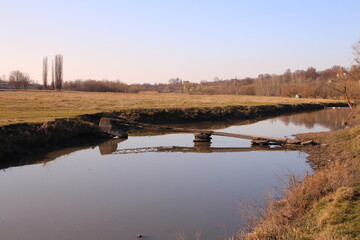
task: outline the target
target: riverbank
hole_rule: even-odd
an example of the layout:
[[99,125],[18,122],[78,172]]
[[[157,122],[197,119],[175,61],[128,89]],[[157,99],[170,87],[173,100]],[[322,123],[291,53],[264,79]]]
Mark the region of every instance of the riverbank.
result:
[[253,227],[250,233],[242,234],[236,239],[249,240],[284,239],[316,239],[320,240],[356,239],[360,239],[360,123],[358,114],[353,121],[350,128],[331,132],[301,134],[296,137],[300,140],[312,139],[322,144],[302,150],[310,154],[309,159],[317,168],[315,174],[306,176],[302,181],[289,175],[288,186],[284,188],[284,198],[279,201],[270,201],[268,204],[262,217],[253,217]]
[[233,106],[205,108],[185,108],[151,109],[131,109],[109,113],[98,113],[81,115],[75,118],[59,119],[42,123],[29,123],[13,124],[0,127],[0,158],[5,160],[17,158],[24,155],[28,155],[37,152],[46,150],[50,148],[58,148],[75,145],[79,143],[95,139],[108,138],[98,127],[99,122],[102,117],[120,117],[135,121],[151,123],[176,123],[210,121],[244,120],[270,116],[275,116],[283,114],[321,109],[327,106],[342,106],[345,104],[339,103],[321,103],[319,104],[296,104],[292,105],[288,104],[267,105],[253,106]]

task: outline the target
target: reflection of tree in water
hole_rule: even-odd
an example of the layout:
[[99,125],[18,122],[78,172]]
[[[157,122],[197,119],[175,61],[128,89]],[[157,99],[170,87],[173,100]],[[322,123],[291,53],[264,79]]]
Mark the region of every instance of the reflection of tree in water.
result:
[[[161,126],[166,126],[174,128],[200,129],[212,130],[223,129],[233,126],[237,126],[246,125],[254,123],[258,121],[258,119],[252,119],[250,120],[235,121],[213,122],[199,122],[191,123],[169,124],[161,124]],[[129,131],[128,132],[129,136],[156,136],[170,134],[176,134],[176,132],[166,130],[152,129],[133,129]],[[179,132],[177,133],[181,133],[183,132]]]
[[303,113],[286,116],[279,117],[271,121],[273,122],[279,120],[283,121],[287,125],[291,123],[298,126],[302,126],[304,125],[309,129],[314,128],[315,124],[317,124],[327,128],[330,130],[335,130],[340,129],[344,127],[349,115],[351,111],[350,109],[327,109],[319,111]]
[[258,121],[258,119],[248,119],[250,120],[232,121],[225,121],[225,120],[221,122],[222,121],[214,122],[205,122],[207,121],[201,122],[190,123],[176,124],[168,124],[169,126],[174,127],[184,128],[193,129],[212,129],[210,130],[222,129],[227,128],[233,126],[237,126],[246,125],[254,123]]
[[[317,124],[332,130],[342,129],[351,112],[349,109],[328,109],[314,112],[294,114],[275,118],[269,121],[274,122],[280,120],[287,125],[291,123],[298,126],[302,126],[304,125],[309,129],[313,128]],[[98,145],[94,143],[90,144],[87,142],[85,145],[76,147],[59,149],[59,150],[36,154],[31,154],[30,156],[23,158],[16,158],[9,161],[3,161],[0,165],[0,171],[10,167],[32,164],[44,164],[44,167],[48,163],[56,159],[61,156],[69,154],[73,152],[90,148],[94,148]],[[183,127],[203,129],[220,129],[235,125],[239,125],[250,124],[258,120],[246,120],[248,121],[234,122],[207,122],[187,124],[183,124],[171,125],[178,127]],[[196,152],[235,152],[260,150],[254,148],[232,148],[234,149],[226,148],[211,148],[211,143],[199,143],[194,145],[194,147],[184,148],[183,151]],[[102,155],[111,154],[117,151],[118,144],[127,139],[110,139],[110,140],[103,142],[99,145],[99,150]],[[173,132],[146,130],[134,130],[132,134],[136,136],[151,135],[174,134]],[[169,151],[172,149],[163,148],[159,149],[165,151]],[[174,148],[173,151],[179,151],[182,149]],[[261,150],[266,150],[263,147]]]
[[93,149],[99,144],[99,140],[91,142],[90,144],[89,142],[85,143],[76,147],[72,147],[62,148],[60,149],[47,152],[42,152],[35,154],[29,154],[28,156],[19,158],[11,159],[8,161],[2,161],[0,165],[0,170],[3,170],[11,167],[15,167],[27,165],[37,164],[41,164],[45,167],[51,162],[62,156],[68,155],[74,152],[87,149]]

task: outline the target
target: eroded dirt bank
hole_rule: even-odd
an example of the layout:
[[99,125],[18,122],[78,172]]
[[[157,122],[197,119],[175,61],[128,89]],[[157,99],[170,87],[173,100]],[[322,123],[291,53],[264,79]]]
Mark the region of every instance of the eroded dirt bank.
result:
[[249,106],[232,106],[222,107],[200,108],[186,108],[184,109],[180,108],[158,109],[138,109],[126,110],[114,113],[129,120],[150,123],[179,123],[190,122],[213,121],[240,120],[252,119],[262,117],[280,115],[286,113],[291,113],[303,111],[308,111],[322,109],[325,107],[333,107],[331,106],[340,107],[347,106],[346,104],[338,103],[332,104],[298,104],[294,105],[286,104],[271,105]]
[[0,157],[1,161],[11,161],[22,156],[49,149],[76,145],[82,142],[107,137],[98,127],[98,123],[102,117],[121,117],[135,121],[151,123],[178,123],[189,122],[212,121],[241,120],[252,119],[269,116],[276,116],[286,113],[290,113],[320,109],[325,107],[340,106],[344,106],[344,104],[304,104],[290,105],[281,104],[273,105],[253,106],[249,107],[243,106],[236,106],[205,108],[189,108],[183,109],[179,108],[163,109],[137,109],[127,110],[111,113],[102,113],[82,115],[76,118],[64,119],[60,119],[44,123],[31,124],[29,123],[8,125],[0,127]]

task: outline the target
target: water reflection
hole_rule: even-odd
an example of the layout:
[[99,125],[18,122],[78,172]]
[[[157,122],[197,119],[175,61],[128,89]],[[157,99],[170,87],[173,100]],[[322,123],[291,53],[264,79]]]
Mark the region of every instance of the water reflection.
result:
[[[350,109],[326,109],[317,111],[287,115],[268,119],[224,122],[207,122],[179,124],[168,124],[173,127],[179,127],[195,129],[203,129],[220,130],[226,132],[249,134],[257,135],[278,136],[283,137],[298,133],[321,131],[335,130],[343,128],[351,112]],[[101,155],[105,155],[115,153],[163,152],[194,152],[203,153],[226,152],[260,151],[269,150],[281,150],[281,148],[277,149],[262,147],[261,148],[251,147],[250,141],[244,140],[237,141],[230,139],[215,137],[212,143],[199,143],[193,144],[190,136],[181,146],[175,146],[176,141],[173,141],[174,137],[170,137],[168,141],[162,142],[148,136],[162,136],[170,134],[177,137],[182,138],[183,134],[164,131],[151,130],[132,130],[129,135],[130,138],[142,136],[149,137],[147,141],[134,145],[130,144],[128,148],[122,144],[126,139],[111,139],[100,144],[99,149]],[[77,151],[96,147],[97,143],[69,148],[65,148],[58,150],[45,153],[35,154],[19,159],[14,159],[10,162],[1,162],[0,169],[5,169],[11,167],[20,166],[28,164],[45,164],[56,159],[61,156],[70,154]],[[146,146],[149,142],[153,143],[151,147]],[[189,147],[191,143],[194,147]],[[230,143],[234,145],[227,146]]]
[[20,158],[14,158],[9,161],[0,161],[0,169],[6,169],[12,167],[16,167],[26,165],[39,164],[43,164],[44,166],[48,163],[59,158],[59,157],[68,155],[75,152],[88,149],[93,149],[97,147],[99,143],[99,141],[94,142],[93,144],[89,143],[75,147],[67,147],[51,151],[28,155],[28,156]]
[[271,121],[275,121],[280,120],[287,125],[292,124],[299,126],[306,126],[307,129],[311,129],[318,125],[322,126],[330,130],[337,130],[345,127],[349,117],[351,113],[351,109],[325,109],[325,110],[313,112],[309,112],[290,115],[284,116],[279,117]]
[[[179,128],[198,129],[209,129],[214,130],[225,129],[232,126],[237,125],[235,126],[248,125],[254,123],[255,123],[260,120],[258,119],[251,119],[253,120],[237,121],[215,122],[207,122],[193,123],[171,124],[161,124],[164,126],[169,126],[175,128]],[[129,131],[129,136],[145,136],[162,135],[169,134],[169,132],[167,131],[162,130],[144,129],[134,129]]]
[[[176,152],[164,152],[120,155],[114,154],[100,155],[100,150],[89,148],[60,157],[45,167],[39,164],[18,168],[14,168],[0,174],[0,187],[2,191],[0,206],[0,231],[3,239],[34,239],[43,240],[82,239],[86,240],[109,239],[135,239],[136,234],[143,234],[149,239],[165,240],[176,239],[176,232],[184,230],[187,236],[194,236],[194,232],[202,232],[202,239],[218,240],[224,231],[217,226],[224,225],[229,234],[238,230],[242,220],[237,215],[237,199],[249,200],[253,198],[260,200],[267,190],[276,185],[275,175],[283,176],[289,169],[297,175],[303,173],[307,167],[303,156],[297,152],[234,152],[205,154]],[[149,141],[148,137],[140,137],[121,142],[118,147],[136,146],[139,140]],[[172,141],[179,145],[188,139],[186,135],[181,139],[177,138]],[[167,137],[167,141],[175,135],[159,136],[159,138]],[[198,146],[205,149],[209,146]]]
[[[135,239],[135,234],[144,234],[147,239],[167,240],[176,238],[176,232],[184,230],[188,237],[200,231],[203,239],[220,240],[223,232],[219,225],[225,226],[228,234],[236,232],[243,223],[236,214],[238,209],[237,201],[240,199],[245,201],[255,199],[260,202],[266,192],[279,184],[274,176],[283,176],[290,171],[296,175],[301,175],[310,168],[306,161],[306,154],[298,151],[286,151],[276,148],[252,148],[248,140],[244,140],[215,136],[212,143],[193,143],[193,134],[169,134],[149,136],[137,131],[138,136],[130,135],[129,139],[115,139],[96,145],[68,148],[33,157],[25,162],[42,163],[9,169],[5,172],[0,172],[0,187],[2,191],[0,205],[0,230],[2,239],[34,239],[41,240],[84,239],[88,240],[107,239]],[[247,125],[227,125],[233,123],[217,123],[213,125],[198,124],[190,128],[208,128],[215,129],[224,128],[225,131],[274,136],[282,134],[292,134],[303,131],[327,131],[333,124],[322,126],[315,121],[327,122],[321,118],[322,112],[313,112],[314,116],[301,117],[289,116],[260,121]],[[142,154],[115,154],[130,149],[156,149],[156,152],[146,152]],[[313,128],[309,129],[312,125],[307,122],[310,118],[313,122]],[[335,118],[336,122],[342,119]]]
[[127,148],[121,148],[119,149],[117,144],[120,141],[109,141],[105,143],[100,145],[99,144],[99,148],[101,155],[116,154],[132,154],[139,153],[162,152],[170,152],[177,153],[175,152],[184,153],[216,153],[239,152],[262,151],[284,151],[293,150],[295,149],[280,147],[261,146],[241,147],[211,147],[211,142],[194,142],[194,147],[174,146],[169,147],[165,146],[149,147]]
[[[300,133],[321,131],[336,130],[344,127],[350,113],[350,109],[327,109],[323,110],[289,115],[257,121],[253,120],[249,121],[225,122],[209,122],[186,124],[175,124],[170,126],[175,127],[179,127],[195,129],[207,129],[216,130],[220,129],[225,132],[240,133],[258,135],[276,136],[283,137],[283,136],[292,137],[289,135]],[[102,154],[109,154],[113,153],[122,154],[136,153],[155,152],[195,152],[202,153],[225,152],[236,152],[274,150],[285,150],[284,148],[256,147],[250,145],[250,141],[246,140],[237,141],[233,139],[218,138],[214,136],[213,143],[195,143],[193,147],[188,146],[192,141],[190,140],[183,144],[186,146],[174,146],[171,141],[173,137],[166,141],[167,145],[162,145],[162,142],[157,142],[157,138],[149,137],[149,142],[153,143],[151,147],[147,146],[142,146],[135,148],[128,148],[116,145],[121,140],[115,140],[104,143],[104,149],[100,145],[100,150]],[[154,130],[136,130],[131,132],[130,137],[139,136],[157,136],[169,134],[180,137],[182,134],[176,134],[163,131],[159,132]],[[226,147],[226,142],[231,142],[236,146]],[[149,144],[144,142],[143,145]]]
[[117,151],[118,145],[120,143],[128,139],[124,138],[115,138],[117,139],[112,139],[100,144],[98,147],[99,147],[100,154],[103,155],[111,154]]

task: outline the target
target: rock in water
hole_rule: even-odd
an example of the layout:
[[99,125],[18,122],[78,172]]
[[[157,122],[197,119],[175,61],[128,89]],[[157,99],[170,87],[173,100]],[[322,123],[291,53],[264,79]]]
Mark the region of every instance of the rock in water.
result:
[[111,136],[115,136],[121,138],[126,138],[128,137],[127,133],[124,132],[122,128],[121,130],[121,125],[116,120],[116,119],[105,118],[101,118],[99,125],[99,128],[104,132]]

